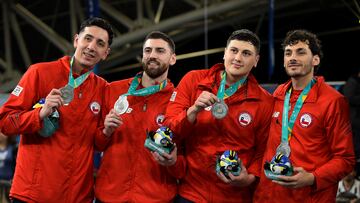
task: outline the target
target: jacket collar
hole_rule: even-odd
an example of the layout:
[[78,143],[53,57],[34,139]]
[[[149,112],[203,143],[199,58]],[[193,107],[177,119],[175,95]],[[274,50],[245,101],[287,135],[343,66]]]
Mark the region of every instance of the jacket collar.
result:
[[[62,64],[65,68],[67,72],[70,72],[70,64],[71,56],[62,56],[64,57],[60,58],[60,60]],[[73,77],[76,78],[81,75],[78,74],[73,72]],[[84,68],[81,74],[83,74],[87,72]],[[95,73],[91,72],[89,76],[89,77],[93,77],[91,76]],[[90,71],[92,71],[91,69]]]
[[[209,90],[216,94],[218,90],[221,80],[220,72],[225,70],[224,64],[220,63],[218,63],[211,67],[208,72],[206,76],[200,81],[198,87],[203,90]],[[237,90],[235,94],[239,94],[239,92],[241,92],[241,96],[239,96],[243,99],[251,99],[251,98],[255,99],[259,98],[260,92],[261,91],[258,86],[258,83],[253,75],[251,73],[248,75],[247,82],[238,90]]]
[[[174,87],[173,83],[170,81],[171,80],[167,78],[167,84],[165,88],[158,92],[159,93],[171,91],[173,91]],[[129,78],[128,81],[128,87],[130,87],[131,83],[134,79],[136,77],[131,77],[133,78]],[[140,82],[139,86],[143,88],[144,88]]]
[[[317,82],[315,84],[311,89],[305,102],[309,102],[313,103],[317,101],[318,95],[318,90],[322,84],[323,85],[325,82],[325,81],[324,77],[320,76],[316,76],[313,78],[315,78]],[[285,83],[279,86],[274,93],[273,96],[278,99],[283,100],[284,100],[286,92],[290,87],[292,83],[291,84],[291,80],[290,80]]]

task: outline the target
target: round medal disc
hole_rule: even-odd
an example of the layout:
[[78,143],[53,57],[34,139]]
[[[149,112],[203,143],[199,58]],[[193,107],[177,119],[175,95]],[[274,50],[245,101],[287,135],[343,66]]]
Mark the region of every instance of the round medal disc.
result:
[[221,102],[216,102],[212,107],[211,111],[213,116],[217,119],[221,119],[225,117],[227,115],[228,111],[228,106],[223,102],[225,101],[219,101]]
[[67,105],[73,100],[74,96],[74,88],[68,85],[65,86],[61,88],[60,87],[61,96],[64,101],[64,105]]
[[288,157],[289,157],[291,151],[290,148],[289,144],[284,142],[280,142],[282,143],[277,147],[276,151],[277,153],[281,153]]
[[127,110],[129,106],[129,104],[127,100],[127,96],[125,96],[121,95],[115,103],[114,106],[114,110],[115,110],[117,114],[124,114]]

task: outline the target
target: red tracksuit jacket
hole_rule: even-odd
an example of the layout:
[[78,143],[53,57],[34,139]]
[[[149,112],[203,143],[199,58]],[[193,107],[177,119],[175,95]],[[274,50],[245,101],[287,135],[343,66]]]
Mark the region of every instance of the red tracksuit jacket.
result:
[[31,108],[42,98],[45,98],[53,88],[61,88],[67,84],[69,72],[69,57],[67,56],[56,61],[37,64],[30,66],[5,104],[0,110],[0,126],[3,133],[9,135],[21,134],[21,138],[19,148],[15,173],[11,190],[10,196],[26,202],[53,203],[77,203],[92,202],[93,198],[93,154],[95,133],[101,116],[100,112],[106,81],[92,73],[88,77],[85,82],[75,89],[74,100],[67,106],[63,106],[58,109],[60,116],[60,127],[51,137],[43,138],[37,132],[43,127],[39,117],[40,108],[35,109]]
[[[169,80],[166,87],[162,90],[149,96],[127,96],[129,104],[129,108],[127,112],[121,115],[124,124],[118,127],[108,140],[102,133],[98,134],[97,144],[100,150],[104,150],[104,152],[97,178],[95,190],[96,198],[104,202],[114,203],[125,202],[170,202],[175,196],[177,192],[176,179],[167,172],[166,167],[160,165],[154,161],[150,152],[144,145],[146,134],[146,130],[154,131],[162,125],[167,104],[174,88],[172,83]],[[132,79],[127,79],[122,81],[112,82],[107,89],[105,101],[103,118],[113,107],[116,101],[120,95],[127,93],[129,87]]]
[[202,70],[192,71],[185,75],[181,81],[169,104],[166,115],[166,122],[171,123],[171,128],[175,133],[176,138],[179,150],[183,149],[183,152],[179,151],[178,161],[169,170],[178,178],[183,178],[180,180],[179,193],[182,197],[195,202],[251,202],[253,191],[255,184],[248,187],[237,187],[229,185],[225,183],[217,177],[215,169],[217,156],[219,156],[226,150],[232,149],[237,151],[240,159],[242,160],[249,173],[259,177],[261,172],[262,159],[268,135],[268,127],[270,122],[273,105],[273,100],[272,96],[259,86],[255,79],[251,74],[248,78],[247,83],[240,88],[230,97],[224,100],[229,108],[228,115],[221,120],[215,119],[208,108],[200,112],[194,124],[190,124],[187,119],[186,114],[187,109],[192,106],[202,91],[206,90],[216,95],[220,82],[220,74],[224,69],[223,64],[218,64],[207,70]]
[[[311,172],[315,177],[315,185],[296,189],[286,188],[270,181],[265,176],[263,172],[261,178],[255,197],[255,201],[260,203],[265,202],[283,203],[299,202],[310,203],[314,202],[319,203],[324,203],[335,202],[335,198],[337,190],[338,182],[353,169],[355,161],[353,149],[351,128],[349,118],[349,109],[348,104],[344,97],[334,89],[325,83],[323,77],[317,77],[317,83],[312,87],[304,104],[296,119],[293,130],[293,134],[289,142],[291,149],[290,159],[294,167],[303,167],[307,172]],[[274,113],[272,118],[268,143],[264,157],[264,161],[270,161],[274,155],[277,147],[280,144],[281,136],[283,105],[286,92],[291,84],[291,81],[278,87],[274,93],[275,100]],[[293,108],[300,93],[296,94],[292,94],[290,102]]]

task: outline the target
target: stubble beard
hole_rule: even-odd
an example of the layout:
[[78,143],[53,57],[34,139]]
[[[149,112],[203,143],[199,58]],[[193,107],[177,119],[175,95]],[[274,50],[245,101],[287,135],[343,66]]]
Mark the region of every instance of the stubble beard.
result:
[[165,64],[162,64],[158,62],[157,61],[158,67],[154,68],[149,68],[148,64],[147,64],[148,62],[145,63],[143,62],[142,61],[143,69],[148,76],[153,79],[155,79],[164,74],[167,70],[169,66]]

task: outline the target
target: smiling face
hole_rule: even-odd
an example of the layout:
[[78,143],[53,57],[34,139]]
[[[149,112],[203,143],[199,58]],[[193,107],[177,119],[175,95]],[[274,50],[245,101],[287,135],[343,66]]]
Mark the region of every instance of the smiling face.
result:
[[108,55],[110,51],[109,44],[108,42],[109,38],[108,34],[106,30],[96,26],[88,26],[90,27],[85,27],[83,31],[76,35],[74,39],[75,54],[75,61],[74,65],[81,69],[83,68],[90,69],[101,60],[105,60]]
[[249,74],[253,67],[256,67],[259,59],[259,56],[256,51],[255,46],[251,43],[247,41],[231,40],[225,49],[224,58],[224,62],[225,68],[227,75],[227,82],[233,83],[239,80],[243,77]]
[[162,39],[149,39],[144,43],[143,48],[143,56],[142,60],[143,68],[145,72],[150,78],[154,79],[159,77],[167,73],[169,66],[175,64],[176,60],[175,54],[172,51],[169,46],[167,42]]
[[307,43],[305,42],[299,41],[295,44],[289,45],[285,47],[284,56],[284,66],[287,74],[291,77],[297,79],[308,78],[312,78],[314,74],[314,66],[315,66],[319,65],[320,61],[320,59],[318,55],[313,55]]

